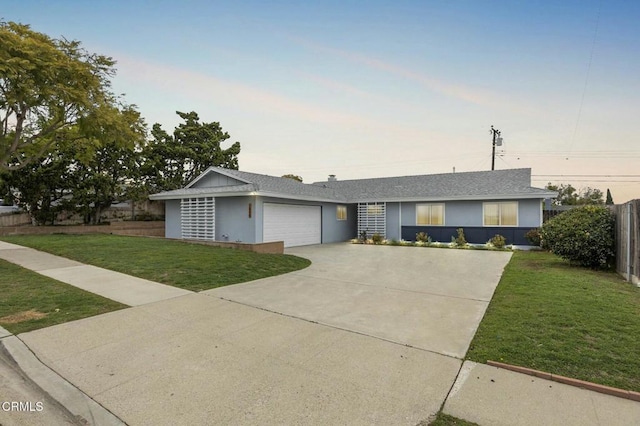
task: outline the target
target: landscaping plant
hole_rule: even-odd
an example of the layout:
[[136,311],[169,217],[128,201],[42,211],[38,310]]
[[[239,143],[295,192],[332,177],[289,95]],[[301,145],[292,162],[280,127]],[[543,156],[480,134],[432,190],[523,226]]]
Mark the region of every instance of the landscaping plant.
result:
[[542,239],[541,232],[540,228],[535,228],[530,230],[525,234],[525,238],[528,240],[531,245],[539,247],[542,245]]
[[456,246],[461,247],[467,245],[467,241],[465,237],[463,228],[458,228],[457,231],[457,237],[453,239],[453,243],[454,242]]
[[575,264],[596,269],[610,267],[613,263],[615,255],[615,219],[613,215],[606,207],[590,205],[576,208],[565,212],[555,217],[543,225],[541,234],[544,245],[555,254]]
[[372,242],[377,245],[382,244],[384,239],[383,236],[377,233],[375,233],[372,237]]
[[418,242],[422,242],[424,243],[429,242],[429,237],[427,233],[425,232],[420,232],[416,234],[416,241]]
[[505,247],[506,243],[506,238],[499,234],[497,234],[489,240],[490,244],[494,246],[494,247],[498,249],[502,249]]

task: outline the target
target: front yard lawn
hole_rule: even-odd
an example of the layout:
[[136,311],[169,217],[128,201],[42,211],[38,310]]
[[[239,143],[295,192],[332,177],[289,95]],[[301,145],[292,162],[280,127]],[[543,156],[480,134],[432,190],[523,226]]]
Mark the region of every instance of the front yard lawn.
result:
[[547,252],[515,252],[504,273],[467,354],[467,359],[483,363],[492,360],[634,391],[640,391],[640,295],[640,289],[626,282],[614,272],[600,272],[571,266],[565,261]]
[[125,305],[99,296],[41,275],[8,262],[0,260],[0,316],[0,326],[15,334],[104,313],[128,307]]
[[2,237],[4,241],[30,247],[81,262],[193,291],[199,291],[281,274],[305,268],[310,264],[309,260],[289,255],[262,254],[232,249],[193,244],[179,241],[156,238],[132,237],[102,234],[80,235],[57,234],[55,235],[34,235]]

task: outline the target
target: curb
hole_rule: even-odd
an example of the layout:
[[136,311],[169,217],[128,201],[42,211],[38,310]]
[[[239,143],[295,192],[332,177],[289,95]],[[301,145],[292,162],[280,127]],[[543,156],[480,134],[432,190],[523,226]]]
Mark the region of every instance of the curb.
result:
[[[19,338],[9,333],[9,336],[3,336],[0,340],[0,347],[5,351],[29,382],[33,384],[79,422],[88,425],[122,426],[126,424],[115,415],[40,361]],[[8,333],[5,329],[0,327],[0,334]]]
[[629,399],[640,403],[640,393],[607,386],[572,378],[553,374],[537,370],[488,360],[487,365],[512,371],[573,386],[621,398]]

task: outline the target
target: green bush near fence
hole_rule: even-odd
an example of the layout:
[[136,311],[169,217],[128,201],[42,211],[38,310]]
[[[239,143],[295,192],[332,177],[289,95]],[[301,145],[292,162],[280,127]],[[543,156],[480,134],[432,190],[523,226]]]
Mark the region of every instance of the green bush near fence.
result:
[[567,211],[553,218],[543,225],[541,233],[543,243],[550,251],[574,264],[597,269],[607,268],[613,265],[615,257],[615,219],[612,213],[604,206],[589,205]]

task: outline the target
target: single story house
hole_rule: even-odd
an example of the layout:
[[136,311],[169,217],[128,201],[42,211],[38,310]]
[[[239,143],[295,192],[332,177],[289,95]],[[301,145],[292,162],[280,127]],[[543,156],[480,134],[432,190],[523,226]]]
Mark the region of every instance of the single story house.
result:
[[527,244],[524,233],[542,225],[543,200],[558,195],[553,191],[531,187],[531,169],[518,169],[349,180],[340,181],[331,175],[328,181],[306,184],[290,179],[215,167],[210,167],[184,188],[150,195],[151,200],[165,200],[166,238],[176,238],[255,243],[283,240],[285,247],[345,241],[356,237],[365,231],[369,237],[376,233],[388,239],[415,240],[416,233],[424,231],[435,241],[449,242],[459,228],[463,228],[468,242],[484,243],[496,234],[505,236],[509,244]]

